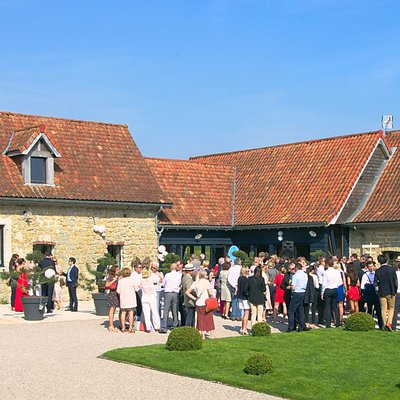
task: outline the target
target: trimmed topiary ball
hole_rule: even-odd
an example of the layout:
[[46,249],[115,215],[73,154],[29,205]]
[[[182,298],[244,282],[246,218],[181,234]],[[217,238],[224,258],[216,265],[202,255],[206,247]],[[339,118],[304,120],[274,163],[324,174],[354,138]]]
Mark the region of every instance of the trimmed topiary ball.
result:
[[265,322],[259,322],[261,323],[257,323],[252,326],[252,336],[266,336],[271,334],[271,329],[270,325]]
[[247,374],[254,375],[262,375],[272,371],[272,357],[265,353],[260,352],[254,354],[250,356],[246,363],[245,367],[243,371]]
[[198,350],[202,348],[202,338],[198,330],[192,327],[178,327],[171,332],[168,338],[166,345],[166,349],[173,351],[183,351]]
[[346,325],[345,323],[346,330],[355,331],[373,331],[375,328],[375,322],[373,318],[370,314],[362,312],[352,314],[346,321]]

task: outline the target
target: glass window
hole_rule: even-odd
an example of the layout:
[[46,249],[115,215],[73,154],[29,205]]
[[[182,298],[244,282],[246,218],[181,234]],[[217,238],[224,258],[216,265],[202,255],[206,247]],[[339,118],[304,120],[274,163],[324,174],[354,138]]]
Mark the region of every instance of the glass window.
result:
[[108,245],[107,247],[107,251],[112,257],[116,259],[117,263],[117,264],[120,268],[122,264],[122,246],[120,245]]
[[46,158],[36,157],[31,157],[31,183],[46,183]]

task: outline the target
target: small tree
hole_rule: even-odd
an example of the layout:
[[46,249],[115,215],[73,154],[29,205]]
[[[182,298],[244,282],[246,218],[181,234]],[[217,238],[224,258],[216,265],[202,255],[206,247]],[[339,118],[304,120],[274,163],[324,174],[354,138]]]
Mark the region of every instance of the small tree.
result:
[[35,251],[31,253],[28,253],[26,256],[26,260],[31,261],[36,264],[38,264],[43,258],[43,254],[39,251]]
[[253,263],[254,257],[254,252],[250,252],[249,255],[245,252],[241,250],[237,250],[239,251],[234,251],[233,254],[236,257],[241,259],[243,267],[244,266],[250,267]]
[[107,272],[107,268],[117,263],[116,259],[109,253],[105,253],[101,258],[97,259],[98,264],[96,270],[95,270],[88,268],[88,272],[93,276],[94,276],[95,282],[97,286],[100,293],[104,292],[105,288],[105,284],[104,279]]
[[322,249],[318,249],[311,252],[310,253],[310,257],[311,261],[315,261],[318,260],[319,257],[325,257],[325,251],[321,250]]
[[20,272],[14,271],[8,272],[4,272],[0,273],[0,279],[9,282],[10,286],[16,287],[18,279],[21,273],[26,273],[26,277],[28,282],[28,286],[26,288],[28,292],[31,291],[31,296],[35,296],[36,289],[41,285],[45,284],[54,283],[55,279],[55,276],[48,278],[45,275],[45,271],[41,269],[36,265],[32,268],[28,268],[26,267],[20,270]]
[[163,268],[168,268],[171,264],[176,262],[180,260],[180,258],[177,254],[173,253],[168,253],[165,257],[163,264],[162,263]]

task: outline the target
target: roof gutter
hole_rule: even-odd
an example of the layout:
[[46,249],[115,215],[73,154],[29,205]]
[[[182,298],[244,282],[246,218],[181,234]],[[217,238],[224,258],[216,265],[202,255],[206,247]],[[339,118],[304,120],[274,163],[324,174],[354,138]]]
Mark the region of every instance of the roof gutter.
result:
[[187,230],[224,230],[228,231],[229,230],[233,231],[246,230],[280,229],[295,228],[327,227],[327,224],[324,222],[315,222],[313,223],[300,223],[282,224],[260,225],[251,225],[231,226],[227,225],[223,226],[215,226],[203,225],[205,226],[197,225],[178,225],[164,224],[162,225],[164,229]]
[[400,223],[400,221],[377,221],[375,222],[353,222],[342,224],[345,226],[349,227],[353,227],[354,229],[366,227],[373,226],[388,226],[399,225]]
[[157,235],[157,247],[159,246],[160,242],[161,236],[164,230],[164,227],[159,228],[159,219],[158,217],[160,212],[162,212],[163,208],[163,206],[160,206],[155,216],[155,231]]
[[[37,198],[28,198],[0,197],[0,203],[2,202],[22,204],[36,204],[41,205],[50,203],[56,205],[61,205],[70,206],[75,205],[80,206],[84,205],[95,206],[101,206],[134,207],[160,207],[161,203],[155,203],[135,202],[113,201],[91,200],[64,199]],[[161,206],[164,207],[171,208],[173,203],[165,203]]]

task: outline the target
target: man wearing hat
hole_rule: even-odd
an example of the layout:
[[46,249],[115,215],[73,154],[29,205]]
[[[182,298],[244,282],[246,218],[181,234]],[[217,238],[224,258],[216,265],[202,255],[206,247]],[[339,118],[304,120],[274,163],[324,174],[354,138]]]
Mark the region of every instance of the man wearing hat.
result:
[[195,310],[196,308],[195,301],[186,295],[186,292],[193,283],[193,276],[195,268],[193,264],[186,264],[183,269],[182,282],[181,284],[182,288],[182,292],[184,295],[183,307],[184,311],[184,315],[182,326],[189,326],[194,327],[195,317]]

